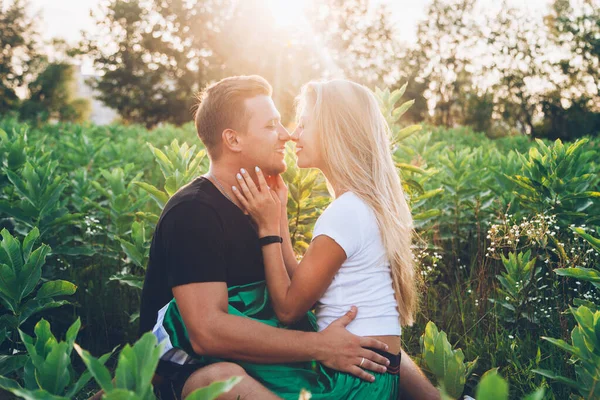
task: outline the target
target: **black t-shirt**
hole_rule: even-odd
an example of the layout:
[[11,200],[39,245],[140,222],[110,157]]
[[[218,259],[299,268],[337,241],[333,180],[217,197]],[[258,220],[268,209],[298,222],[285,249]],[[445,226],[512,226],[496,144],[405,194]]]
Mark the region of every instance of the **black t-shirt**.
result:
[[200,282],[226,282],[228,286],[245,284],[265,279],[262,253],[258,240],[257,228],[249,216],[245,215],[237,206],[230,201],[206,178],[199,177],[178,191],[166,204],[154,232],[142,295],[140,313],[140,333],[150,331],[156,322],[158,311],[173,298],[172,288],[181,285]]

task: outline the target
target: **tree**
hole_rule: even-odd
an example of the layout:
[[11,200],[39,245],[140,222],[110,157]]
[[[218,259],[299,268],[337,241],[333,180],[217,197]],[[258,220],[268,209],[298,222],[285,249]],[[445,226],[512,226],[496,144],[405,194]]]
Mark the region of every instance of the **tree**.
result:
[[583,0],[579,1],[561,0],[554,0],[549,14],[546,18],[546,23],[550,30],[551,38],[557,46],[564,50],[564,56],[559,63],[563,73],[568,77],[567,91],[573,97],[587,98],[587,105],[594,111],[600,112],[600,2],[596,0]]
[[47,121],[50,119],[57,119],[63,121],[81,122],[87,119],[89,115],[90,109],[89,101],[75,98],[76,83],[74,80],[74,73],[73,66],[67,63],[61,62],[48,64],[44,71],[37,76],[28,86],[30,94],[29,98],[23,102],[20,112],[22,118],[35,121],[39,124]]
[[26,11],[28,4],[26,0],[16,0],[4,10],[0,3],[0,114],[17,109],[20,103],[19,99],[16,93],[16,89],[26,83],[37,71],[39,59],[35,45],[37,33],[35,29],[33,20],[28,16]]
[[408,50],[404,58],[408,64],[403,73],[424,87],[424,95],[433,111],[432,122],[449,126],[464,123],[467,98],[474,95],[472,76],[473,66],[473,60],[477,54],[476,42],[481,35],[474,13],[475,0],[434,0],[427,9],[426,16],[418,25],[417,32],[417,43]]
[[399,81],[398,59],[399,44],[396,40],[394,28],[389,18],[389,9],[383,5],[375,7],[367,0],[329,0],[324,2],[314,2],[311,9],[306,14],[310,16],[312,26],[330,59],[326,60],[333,68],[325,64],[325,69],[330,68],[329,74],[335,74],[342,72],[347,78],[371,87],[385,84],[389,85]]
[[177,95],[173,83],[168,80],[167,67],[153,59],[153,55],[144,48],[145,42],[151,35],[146,31],[149,11],[139,0],[109,0],[103,4],[104,15],[96,15],[96,21],[100,31],[96,39],[85,38],[82,46],[83,52],[91,55],[94,59],[94,65],[102,74],[99,79],[90,81],[91,86],[99,92],[98,98],[110,107],[118,111],[125,121],[143,124],[150,127],[161,121],[182,122],[180,117],[187,103]]

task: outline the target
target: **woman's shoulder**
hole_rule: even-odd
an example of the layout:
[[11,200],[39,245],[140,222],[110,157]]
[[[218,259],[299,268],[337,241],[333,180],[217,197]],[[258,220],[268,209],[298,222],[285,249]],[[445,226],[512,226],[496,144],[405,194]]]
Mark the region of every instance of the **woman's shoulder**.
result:
[[345,192],[334,200],[325,210],[319,219],[324,220],[340,220],[345,221],[345,225],[359,226],[372,221],[376,217],[370,206],[366,202],[353,192]]
[[347,212],[358,213],[361,215],[367,215],[372,213],[371,207],[359,196],[353,192],[348,191],[344,193],[337,198],[331,203],[329,208],[336,210],[347,211]]

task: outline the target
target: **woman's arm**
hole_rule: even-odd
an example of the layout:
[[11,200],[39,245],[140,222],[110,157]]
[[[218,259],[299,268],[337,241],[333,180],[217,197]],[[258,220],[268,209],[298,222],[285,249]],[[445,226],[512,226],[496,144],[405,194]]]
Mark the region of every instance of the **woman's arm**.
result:
[[291,237],[290,237],[286,206],[282,206],[281,225],[280,230],[283,241],[281,247],[284,263],[289,276],[291,279],[299,264],[296,257],[291,241]]
[[[346,258],[346,253],[334,240],[323,235],[314,239],[299,266],[295,270],[290,278],[284,259],[283,244],[270,244],[262,247],[268,289],[271,296],[274,309],[280,321],[289,324],[295,321],[312,308],[332,282],[333,278]],[[275,192],[269,189],[261,171],[257,169],[258,188],[248,173],[238,174],[238,182],[241,190],[233,190],[236,196],[256,222],[259,228],[259,237],[279,235],[281,231],[280,216],[276,210],[281,210],[279,198]]]
[[300,319],[322,296],[330,285],[335,275],[347,257],[344,251],[332,238],[322,235],[314,239],[291,280],[285,269],[280,244],[272,244],[264,246],[262,250],[264,259],[266,279],[269,292],[272,298],[273,306],[279,320],[288,325]]
[[280,230],[283,241],[282,246],[282,251],[284,263],[289,276],[292,277],[295,271],[298,266],[298,262],[293,248],[289,231],[289,225],[287,213],[288,190],[281,176],[280,175],[266,177],[267,182],[271,189],[275,191],[281,203],[281,215],[280,219],[281,223]]

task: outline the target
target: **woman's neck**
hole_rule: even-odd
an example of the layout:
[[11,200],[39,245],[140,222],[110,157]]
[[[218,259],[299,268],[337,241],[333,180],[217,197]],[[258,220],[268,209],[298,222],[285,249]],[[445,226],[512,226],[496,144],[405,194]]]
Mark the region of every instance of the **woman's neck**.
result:
[[332,175],[329,170],[321,169],[321,170],[332,189],[334,193],[334,197],[337,198],[341,196],[343,194],[349,190],[332,179]]

